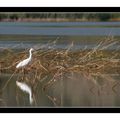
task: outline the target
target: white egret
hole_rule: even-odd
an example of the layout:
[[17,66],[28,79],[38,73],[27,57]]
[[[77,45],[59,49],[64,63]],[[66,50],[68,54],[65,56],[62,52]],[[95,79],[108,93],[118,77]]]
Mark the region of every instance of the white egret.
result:
[[16,85],[23,91],[29,94],[29,99],[31,105],[33,103],[32,92],[31,88],[25,83],[20,82],[16,81]]
[[26,59],[22,61],[18,64],[17,64],[16,68],[19,68],[24,67],[29,64],[29,63],[32,59],[32,51],[35,49],[31,48],[29,51],[29,57]]

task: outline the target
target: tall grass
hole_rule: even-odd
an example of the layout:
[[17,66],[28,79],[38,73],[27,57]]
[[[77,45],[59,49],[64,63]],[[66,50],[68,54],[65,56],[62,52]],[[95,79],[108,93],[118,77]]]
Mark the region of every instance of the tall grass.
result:
[[[28,49],[24,50],[20,52],[16,52],[13,50],[7,49],[3,49],[3,54],[0,63],[0,74],[6,73],[8,74],[12,74],[11,76],[2,89],[3,90],[5,89],[7,85],[14,75],[17,75],[17,80],[26,82],[27,83],[32,86],[32,88],[34,92],[37,87],[38,83],[39,83],[43,84],[42,88],[41,88],[48,98],[52,101],[55,106],[59,104],[59,105],[63,106],[63,96],[61,91],[61,102],[56,98],[51,96],[47,94],[48,89],[58,81],[61,80],[61,90],[62,92],[63,80],[63,76],[67,75],[68,78],[70,78],[69,74],[78,73],[82,73],[85,79],[90,80],[96,85],[100,86],[99,85],[96,80],[95,77],[96,76],[103,78],[108,81],[109,80],[115,82],[113,85],[113,91],[115,91],[116,81],[112,78],[106,75],[107,74],[120,74],[120,60],[119,49],[117,49],[113,51],[107,50],[109,47],[119,43],[120,42],[116,40],[112,37],[109,36],[103,40],[99,43],[92,49],[87,49],[87,47],[85,47],[85,49],[73,51],[70,49],[75,47],[73,42],[69,45],[67,49],[55,49],[56,44],[57,40],[54,41],[42,46],[32,46],[35,50],[31,64],[30,64],[24,68],[24,70],[20,69],[16,69],[16,64],[20,62],[22,60],[28,57]],[[92,88],[90,88],[90,91],[92,91]]]

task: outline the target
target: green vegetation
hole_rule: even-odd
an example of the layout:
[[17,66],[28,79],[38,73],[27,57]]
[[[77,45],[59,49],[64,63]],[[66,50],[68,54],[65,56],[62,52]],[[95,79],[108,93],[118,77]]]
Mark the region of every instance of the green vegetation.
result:
[[119,21],[120,19],[120,13],[99,13],[91,12],[87,13],[81,12],[39,12],[35,13],[37,12],[32,13],[24,12],[1,12],[0,15],[0,21],[5,21],[3,20],[12,21]]

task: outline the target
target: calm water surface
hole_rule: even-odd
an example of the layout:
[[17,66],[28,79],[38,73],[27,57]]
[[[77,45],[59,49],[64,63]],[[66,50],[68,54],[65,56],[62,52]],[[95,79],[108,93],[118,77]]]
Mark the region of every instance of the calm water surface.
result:
[[[38,44],[40,45],[48,43],[48,41],[52,41],[59,37],[58,41],[55,47],[56,48],[65,48],[67,42],[68,45],[70,42],[71,41],[75,41],[75,49],[83,49],[86,45],[88,48],[92,48],[96,46],[95,41],[90,44],[90,40],[91,41],[89,37],[99,36],[109,36],[107,35],[115,36],[119,36],[120,34],[120,22],[25,22],[21,23],[17,22],[0,22],[0,36],[1,34],[0,41],[0,47],[9,48],[14,48],[16,45],[18,49],[19,48],[23,48],[23,49],[32,47]],[[85,38],[86,42],[81,42],[82,39],[81,36]],[[112,48],[109,49],[115,49],[115,47],[118,47],[118,43],[117,46],[113,46]],[[36,38],[35,40],[36,36],[41,36]],[[26,40],[25,37],[25,36],[27,36]],[[63,41],[61,44],[60,41]],[[97,37],[96,41],[98,39]],[[43,36],[42,38],[40,37]],[[76,42],[77,40],[77,44]]]
[[120,34],[120,30],[119,25],[120,27],[120,22],[60,22],[62,23],[56,22],[39,22],[35,23],[35,22],[26,23],[10,22],[1,22],[0,25],[0,34],[19,35],[17,34],[22,35],[70,35],[68,36],[75,35],[110,35],[108,34],[114,35],[118,35]]
[[[56,82],[48,88],[47,88],[46,92],[43,92],[42,89],[43,85],[45,85],[45,82],[41,83],[38,83],[38,84],[34,92],[33,91],[35,102],[32,106],[29,102],[29,98],[28,94],[22,92],[16,85],[16,81],[17,77],[13,77],[5,89],[0,95],[1,100],[0,103],[1,106],[18,106],[16,107],[25,106],[48,107],[61,106],[72,107],[70,106],[81,107],[92,107],[101,106],[106,107],[104,106],[119,107],[120,105],[120,92],[119,94],[120,87],[119,83],[120,75],[118,74],[114,75],[106,74],[102,75],[105,77],[95,76],[95,81],[91,80],[93,79],[88,79],[84,77],[80,72],[80,74],[72,73],[68,77],[64,76],[62,80],[57,80],[57,82]],[[1,89],[5,84],[5,82],[9,79],[10,75],[5,75],[1,77]],[[115,90],[112,89],[115,82],[119,82],[118,83],[114,89]],[[105,78],[108,77],[108,76],[114,79],[113,80],[113,81]],[[50,98],[50,97],[56,100],[56,101],[53,102]]]

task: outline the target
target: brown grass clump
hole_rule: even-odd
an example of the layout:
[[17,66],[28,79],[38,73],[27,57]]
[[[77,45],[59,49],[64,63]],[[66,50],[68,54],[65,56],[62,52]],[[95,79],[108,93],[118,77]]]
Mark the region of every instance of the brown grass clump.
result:
[[[33,54],[33,58],[31,64],[30,64],[23,69],[25,70],[20,69],[16,69],[16,64],[17,64],[22,60],[28,57],[28,49],[24,51],[20,52],[15,52],[11,50],[7,49],[2,52],[1,55],[2,57],[0,63],[0,74],[5,73],[12,74],[8,81],[4,87],[5,88],[7,84],[10,80],[15,74],[17,75],[17,79],[22,81],[26,81],[27,83],[32,85],[34,90],[37,86],[38,82],[44,83],[45,79],[46,81],[42,89],[46,92],[46,89],[64,76],[64,75],[75,72],[79,73],[83,73],[83,75],[87,78],[93,80],[95,83],[93,75],[99,75],[112,73],[113,74],[120,74],[120,62],[119,49],[113,50],[107,50],[107,48],[113,45],[118,43],[118,41],[117,41],[112,38],[108,37],[107,39],[102,41],[92,49],[91,50],[87,49],[86,48],[81,50],[71,51],[71,50],[74,46],[73,42],[69,45],[68,49],[58,50],[59,49],[54,49],[55,43],[55,42],[49,44],[40,48],[35,48],[36,50]],[[47,95],[48,98],[53,101],[54,104],[56,103],[54,100],[56,99],[51,97]],[[47,45],[47,49],[45,49],[46,47]]]

